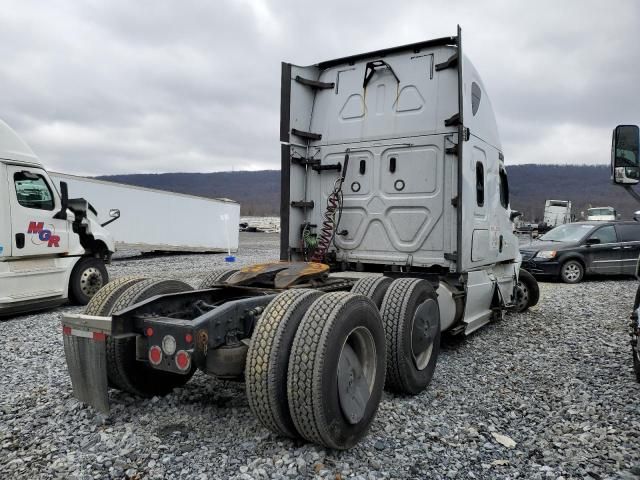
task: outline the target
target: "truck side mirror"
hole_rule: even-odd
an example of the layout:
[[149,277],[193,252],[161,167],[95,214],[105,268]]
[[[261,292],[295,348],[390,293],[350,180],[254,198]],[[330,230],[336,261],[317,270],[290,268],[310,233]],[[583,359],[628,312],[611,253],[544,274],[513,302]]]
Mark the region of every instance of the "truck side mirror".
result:
[[68,192],[68,186],[66,182],[61,181],[60,184],[61,208],[59,212],[54,215],[54,219],[58,219],[67,220],[68,199],[69,201]]
[[109,217],[112,217],[107,221],[101,224],[102,227],[106,227],[105,226],[110,224],[117,220],[119,217],[120,219],[121,214],[119,209],[110,209],[109,212]]
[[634,211],[633,218],[634,220],[640,222],[640,211],[636,211],[635,213]]
[[611,162],[612,174],[612,179],[615,184],[628,185],[634,185],[640,183],[640,129],[635,125],[618,125],[614,130],[612,140]]
[[510,221],[512,222],[517,218],[521,216],[522,216],[522,212],[518,211],[512,211],[510,214]]

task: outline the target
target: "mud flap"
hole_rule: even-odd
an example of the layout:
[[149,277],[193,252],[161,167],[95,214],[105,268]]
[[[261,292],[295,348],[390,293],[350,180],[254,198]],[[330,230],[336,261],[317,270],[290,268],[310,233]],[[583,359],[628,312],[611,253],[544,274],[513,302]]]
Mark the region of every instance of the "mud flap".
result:
[[106,356],[106,336],[111,333],[111,318],[82,315],[75,315],[65,314],[62,318],[64,348],[67,365],[72,384],[74,396],[80,401],[93,407],[100,412],[107,414],[109,409]]

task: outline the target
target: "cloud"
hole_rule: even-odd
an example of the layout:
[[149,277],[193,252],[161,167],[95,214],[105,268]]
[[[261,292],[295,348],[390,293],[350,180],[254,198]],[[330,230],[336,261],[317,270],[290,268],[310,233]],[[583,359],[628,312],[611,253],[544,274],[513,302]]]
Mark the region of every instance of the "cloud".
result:
[[333,0],[318,4],[289,0],[190,1],[177,3],[167,0],[128,2],[122,0],[77,2],[39,2],[29,0],[16,2],[0,16],[0,116],[17,130],[51,169],[82,174],[279,168],[279,88],[281,60],[303,65],[360,52],[454,34],[457,22],[463,26],[464,48],[482,75],[495,109],[508,163],[606,163],[611,129],[618,123],[639,123],[640,97],[635,93],[640,81],[637,48],[640,38],[640,4],[632,0],[609,3],[594,1],[562,1],[514,2],[503,0],[480,2],[411,1],[391,3],[380,0],[341,2]]

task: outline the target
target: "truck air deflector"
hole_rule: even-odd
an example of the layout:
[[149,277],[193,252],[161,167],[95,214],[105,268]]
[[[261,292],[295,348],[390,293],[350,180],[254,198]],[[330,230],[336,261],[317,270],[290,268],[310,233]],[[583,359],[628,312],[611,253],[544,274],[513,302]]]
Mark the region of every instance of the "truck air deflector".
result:
[[456,45],[456,37],[448,36],[422,42],[413,43],[391,48],[378,50],[374,51],[340,58],[318,63],[316,66],[322,70],[339,65],[346,64],[353,64],[357,62],[368,58],[383,57],[392,54],[409,50],[413,50],[416,54],[421,50],[441,46]]
[[283,62],[281,70],[281,97],[280,120],[280,142],[289,142],[290,116],[291,86],[291,64]]
[[[463,205],[463,176],[461,172],[463,172],[463,144],[465,140],[465,134],[463,104],[463,62],[456,60],[458,81],[458,140],[456,149],[458,164],[457,189],[457,201],[459,205]],[[463,208],[456,208],[457,222],[458,226],[456,235],[457,239],[455,253],[456,272],[461,274],[463,269],[462,260],[462,236]],[[457,58],[463,58],[461,28],[458,24],[457,29],[456,44],[458,49],[457,54]]]
[[[290,195],[290,179],[291,157],[291,147],[287,144],[281,144],[281,178],[280,187],[281,191],[280,206],[280,260],[285,261],[289,260],[289,236],[290,232],[289,227],[290,217],[289,213]],[[288,137],[288,130],[285,135]],[[289,84],[288,80],[286,83]]]

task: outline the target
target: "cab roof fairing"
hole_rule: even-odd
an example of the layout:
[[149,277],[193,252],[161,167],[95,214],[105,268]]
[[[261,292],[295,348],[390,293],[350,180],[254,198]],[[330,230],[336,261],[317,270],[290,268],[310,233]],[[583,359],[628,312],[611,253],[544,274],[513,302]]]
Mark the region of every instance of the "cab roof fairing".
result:
[[[490,98],[478,71],[468,57],[463,52],[462,75],[462,89],[464,116],[464,127],[469,128],[470,134],[482,139],[502,153],[502,148],[495,115]],[[458,36],[449,36],[400,46],[333,59],[306,66],[292,64],[284,62],[283,65],[296,72],[303,72],[307,75],[313,72],[311,80],[318,81],[325,71],[344,65],[351,65],[367,59],[380,60],[386,57],[409,50],[416,53],[441,47],[457,48]],[[480,87],[481,93],[480,104],[475,114],[473,114],[472,95],[473,82]],[[288,130],[285,134],[286,126],[281,124],[281,142],[288,143]],[[288,113],[289,94],[287,91],[283,114]],[[285,101],[285,94],[281,100]]]
[[0,120],[0,159],[2,159],[24,164],[42,166],[42,165],[38,158],[35,154],[22,138],[8,125],[4,121]]

